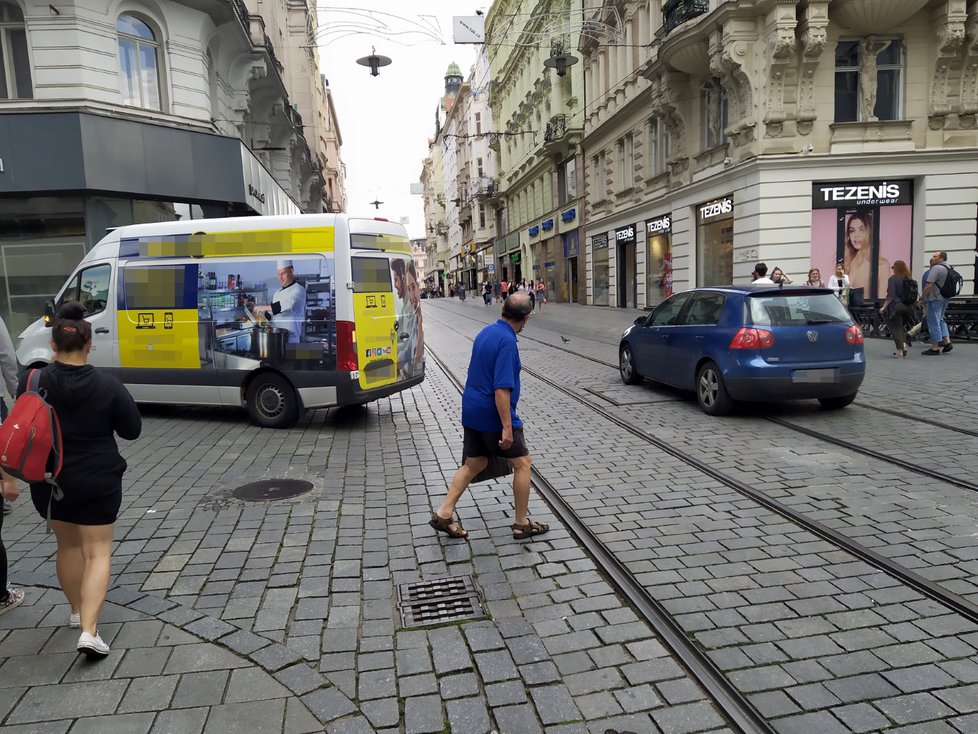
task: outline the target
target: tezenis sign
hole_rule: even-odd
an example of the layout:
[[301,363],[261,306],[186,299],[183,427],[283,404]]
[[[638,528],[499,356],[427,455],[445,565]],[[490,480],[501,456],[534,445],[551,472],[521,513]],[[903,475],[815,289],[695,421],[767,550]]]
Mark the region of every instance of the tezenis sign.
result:
[[908,205],[912,203],[912,180],[900,180],[898,181],[861,182],[843,182],[817,183],[813,184],[812,208],[841,208],[861,206]]

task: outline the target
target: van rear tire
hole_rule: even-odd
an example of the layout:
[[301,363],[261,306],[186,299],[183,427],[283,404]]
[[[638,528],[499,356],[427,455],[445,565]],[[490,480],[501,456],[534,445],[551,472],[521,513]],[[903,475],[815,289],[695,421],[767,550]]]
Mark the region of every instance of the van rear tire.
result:
[[246,407],[253,422],[261,427],[276,428],[289,428],[298,421],[300,410],[298,394],[290,382],[281,375],[271,372],[262,372],[250,382],[246,394]]

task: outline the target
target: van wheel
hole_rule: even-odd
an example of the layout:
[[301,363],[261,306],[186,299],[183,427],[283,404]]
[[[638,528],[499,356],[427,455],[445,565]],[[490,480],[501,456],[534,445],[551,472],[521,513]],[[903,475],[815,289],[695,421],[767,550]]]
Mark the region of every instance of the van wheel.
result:
[[300,414],[298,396],[290,382],[280,375],[270,372],[264,372],[255,377],[248,386],[246,397],[247,409],[254,423],[262,427],[277,428],[289,428],[297,422]]
[[713,362],[706,362],[698,372],[696,380],[696,393],[698,402],[704,413],[713,416],[725,415],[730,412],[734,405],[734,402],[727,393],[719,367]]

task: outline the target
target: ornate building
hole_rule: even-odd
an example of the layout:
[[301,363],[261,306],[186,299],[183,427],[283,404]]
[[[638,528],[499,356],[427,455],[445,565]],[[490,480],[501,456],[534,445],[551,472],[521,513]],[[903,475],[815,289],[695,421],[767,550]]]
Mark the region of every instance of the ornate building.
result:
[[323,211],[330,203],[324,199],[324,172],[340,162],[329,150],[330,125],[339,133],[318,68],[314,3],[279,0],[258,0],[217,2],[166,0],[89,1],[0,0],[0,292],[4,317],[13,332],[36,318],[84,253],[112,227],[131,223],[205,217]]
[[486,36],[491,77],[490,106],[495,128],[489,142],[495,152],[497,176],[490,201],[497,210],[495,249],[499,279],[545,279],[551,297],[556,301],[582,300],[584,264],[579,245],[581,173],[583,169],[579,147],[584,116],[583,76],[580,68],[568,58],[582,32],[582,0],[543,0],[534,4],[523,0],[496,0],[486,16]]
[[899,258],[921,273],[933,250],[945,250],[973,288],[978,189],[978,2],[971,0],[625,0],[588,10],[588,21],[616,28],[611,36],[580,40],[587,87],[585,125],[587,223],[585,240],[588,303],[648,308],[678,288],[747,281],[758,259],[783,268],[798,283],[815,267],[825,281],[840,260],[853,282],[854,297],[872,301],[883,293],[891,264]]

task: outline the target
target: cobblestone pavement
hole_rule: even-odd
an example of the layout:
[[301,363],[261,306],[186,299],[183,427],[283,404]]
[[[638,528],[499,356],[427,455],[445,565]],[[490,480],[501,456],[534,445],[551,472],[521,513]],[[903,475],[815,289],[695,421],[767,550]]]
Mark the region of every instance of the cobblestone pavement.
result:
[[[439,500],[460,455],[459,395],[432,364],[424,385],[361,409],[317,411],[288,432],[256,429],[240,411],[146,407],[143,438],[123,448],[130,465],[113,564],[113,585],[100,631],[113,648],[109,659],[93,665],[79,658],[53,571],[53,542],[25,497],[3,523],[14,582],[27,588],[26,604],[0,617],[0,731],[7,732],[515,732],[727,732],[718,711],[644,623],[619,598],[584,551],[537,498],[530,511],[553,525],[545,539],[520,544],[510,538],[511,491],[499,482],[473,486],[458,508],[469,542],[437,537],[426,524],[430,507]],[[977,731],[978,628],[597,417],[539,381],[525,377],[522,407],[536,464],[599,536],[671,612],[779,731]],[[975,508],[967,492],[892,469],[748,416],[708,422],[684,396],[662,388],[622,386],[613,370],[568,352],[614,363],[618,335],[639,313],[552,304],[520,341],[525,364],[620,403],[621,414],[746,481],[828,521],[964,594],[973,594]],[[961,345],[947,360],[874,360],[859,402],[945,406],[961,425],[978,426],[974,345]],[[396,606],[398,586],[449,575],[472,575],[486,602],[487,618],[419,630],[402,628]],[[499,312],[474,300],[425,302],[431,346],[463,375],[470,346],[455,330],[472,335]],[[854,406],[841,413],[881,436],[932,437],[929,447],[967,462],[938,429],[885,425],[890,416]],[[230,490],[246,482],[270,478],[307,479],[314,491],[292,500],[258,504],[237,501]],[[801,406],[779,416],[808,425],[828,417]],[[888,343],[868,344],[872,357],[886,356]],[[923,396],[936,379],[946,388]]]

